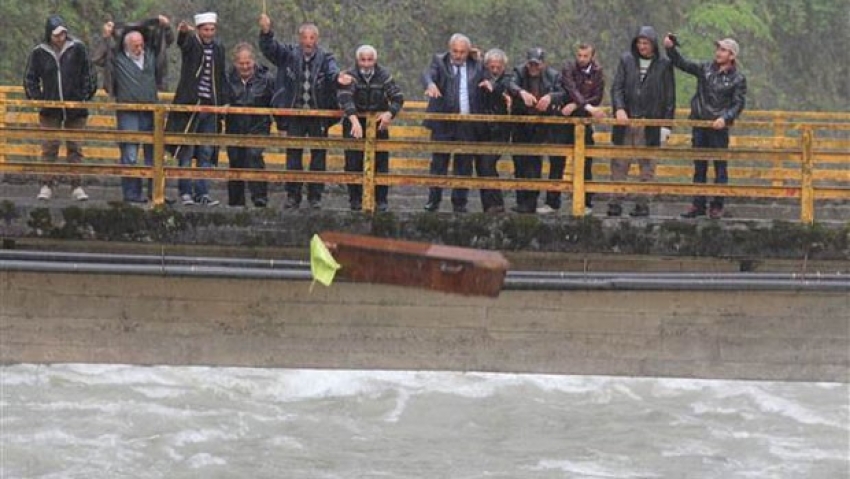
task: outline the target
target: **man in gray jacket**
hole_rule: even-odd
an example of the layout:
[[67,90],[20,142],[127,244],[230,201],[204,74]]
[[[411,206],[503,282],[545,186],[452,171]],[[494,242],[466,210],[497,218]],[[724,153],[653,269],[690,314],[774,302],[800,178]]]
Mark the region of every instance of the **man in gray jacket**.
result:
[[[158,102],[158,79],[163,78],[160,71],[162,63],[158,57],[159,50],[153,47],[154,40],[163,37],[162,30],[170,31],[170,20],[161,14],[155,21],[116,26],[113,22],[107,22],[103,27],[103,42],[95,55],[95,63],[104,68],[104,87],[117,103],[145,104]],[[149,111],[118,110],[116,114],[118,130],[149,132],[153,130],[153,114]],[[143,195],[141,177],[123,177],[122,182],[122,190],[123,200],[128,203],[146,203],[152,194],[152,180],[148,181],[147,195]],[[121,165],[136,166],[139,143],[119,142]],[[149,143],[143,146],[145,165],[150,166],[153,162],[153,145]],[[173,39],[173,35],[164,35],[164,37]]]

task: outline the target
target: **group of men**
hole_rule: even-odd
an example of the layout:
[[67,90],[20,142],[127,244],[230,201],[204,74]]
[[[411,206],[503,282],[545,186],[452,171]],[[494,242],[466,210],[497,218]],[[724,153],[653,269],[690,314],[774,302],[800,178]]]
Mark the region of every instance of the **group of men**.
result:
[[[310,22],[299,26],[297,43],[289,44],[276,40],[271,20],[265,13],[259,18],[259,50],[278,69],[275,78],[258,62],[252,44],[241,42],[232,51],[229,67],[225,48],[217,36],[217,14],[209,12],[195,15],[193,26],[180,21],[176,40],[183,61],[173,103],[184,105],[234,106],[343,111],[343,133],[346,138],[363,138],[366,113],[378,112],[376,137],[389,138],[388,126],[404,106],[404,97],[389,71],[378,63],[378,51],[367,44],[356,49],[356,66],[341,72],[333,55],[319,45],[319,28]],[[522,65],[510,70],[507,54],[496,47],[482,54],[465,35],[455,34],[449,39],[447,52],[434,55],[422,78],[430,113],[603,118],[604,76],[592,45],[581,43],[560,71],[549,65],[543,48],[531,48]],[[611,89],[611,102],[617,122],[612,134],[613,144],[652,147],[662,146],[671,131],[667,127],[630,125],[629,119],[672,120],[675,110],[674,67],[698,77],[697,90],[691,102],[691,119],[713,121],[712,128],[693,128],[693,147],[728,148],[730,126],[745,106],[746,80],[735,64],[740,49],[733,39],[719,40],[713,61],[695,63],[681,56],[674,35],[667,35],[661,44],[653,27],[641,27],[619,62]],[[116,103],[157,103],[157,93],[165,88],[166,50],[175,40],[167,16],[141,22],[106,25],[93,61],[104,71],[104,86]],[[27,97],[34,99],[84,101],[92,98],[98,83],[84,44],[70,37],[62,19],[53,15],[47,22],[44,41],[31,54],[24,81]],[[511,122],[493,122],[426,120],[433,140],[536,144],[573,144],[574,128],[570,124],[527,122],[512,118]],[[266,115],[222,114],[202,111],[169,113],[166,129],[175,132],[270,135],[272,118]],[[464,176],[498,177],[499,154],[475,155],[434,152],[429,171],[434,174]],[[327,138],[328,130],[339,118],[306,114],[273,117],[281,134],[297,137]],[[216,167],[218,148],[208,145],[173,145],[166,148],[183,166]],[[561,208],[561,193],[549,191],[540,205],[540,190],[519,190],[513,210],[520,213],[551,213]],[[44,108],[39,115],[44,128],[84,128],[86,109]],[[217,206],[205,180],[179,180],[179,200],[185,205]],[[262,148],[232,146],[226,148],[231,168],[264,169]],[[118,130],[151,132],[154,126],[150,111],[118,110]],[[514,155],[514,177],[533,180],[542,176],[542,155]],[[697,197],[683,217],[722,216],[724,199]],[[125,202],[146,203],[151,197],[151,182],[144,193],[141,178],[122,178],[122,191]],[[500,213],[506,211],[502,191],[482,188],[480,195],[484,213]],[[246,184],[251,201],[257,208],[268,205],[268,185],[254,180]],[[287,182],[284,209],[300,208],[305,186],[300,182]],[[228,182],[228,205],[246,205],[245,181]],[[454,188],[450,196],[453,212],[467,212],[468,189]],[[611,160],[612,181],[626,181],[632,160]],[[363,171],[363,151],[345,151],[345,171]],[[121,164],[137,165],[138,144],[120,143]],[[303,170],[303,148],[287,148],[287,170]],[[564,177],[565,156],[548,156],[550,180]],[[306,184],[308,207],[321,208],[322,183]],[[309,170],[325,171],[326,150],[312,147]],[[425,209],[432,212],[441,209],[442,188],[431,188]],[[654,180],[654,162],[638,158],[641,182]],[[350,209],[362,209],[362,187],[349,185]],[[630,216],[649,216],[647,197],[638,197]],[[375,187],[378,211],[388,209],[387,186]],[[624,197],[616,196],[608,203],[608,216],[621,216]],[[58,141],[44,142],[43,159],[56,162]],[[695,161],[694,182],[706,182],[707,161]],[[380,174],[389,172],[389,154],[379,151],[375,167]],[[79,162],[83,156],[78,143],[68,142],[68,162]],[[717,184],[728,182],[725,161],[714,161]],[[45,177],[38,197],[46,201],[52,197],[53,180]],[[72,196],[78,200],[88,199],[78,179],[74,181]],[[144,162],[152,164],[152,145],[144,145]],[[592,158],[585,162],[585,179],[592,180]],[[593,145],[593,128],[585,128],[585,143]],[[584,200],[589,215],[593,198],[589,193]]]

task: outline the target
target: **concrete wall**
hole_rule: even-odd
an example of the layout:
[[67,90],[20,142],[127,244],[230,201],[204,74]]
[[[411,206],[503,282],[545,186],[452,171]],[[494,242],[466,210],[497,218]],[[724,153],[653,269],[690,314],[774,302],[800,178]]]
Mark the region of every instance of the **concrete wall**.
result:
[[0,272],[0,361],[44,363],[66,362],[388,369],[438,369],[542,373],[825,381],[850,381],[850,297],[845,293],[731,292],[504,292],[498,300],[467,298],[413,289],[339,283],[328,289],[317,286],[311,295],[308,282],[267,281]]

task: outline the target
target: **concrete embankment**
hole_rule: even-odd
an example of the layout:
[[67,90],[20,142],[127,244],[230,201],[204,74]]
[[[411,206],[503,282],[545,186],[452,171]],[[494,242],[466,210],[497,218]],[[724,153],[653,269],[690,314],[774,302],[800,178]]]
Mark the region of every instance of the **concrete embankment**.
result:
[[2,271],[0,279],[0,361],[43,363],[72,362],[274,367],[460,370],[548,373],[850,382],[850,295],[847,291],[761,290],[714,291],[608,290],[544,291],[505,290],[498,299],[467,298],[426,291],[387,286],[341,283],[309,292],[309,282],[294,280],[264,280]]

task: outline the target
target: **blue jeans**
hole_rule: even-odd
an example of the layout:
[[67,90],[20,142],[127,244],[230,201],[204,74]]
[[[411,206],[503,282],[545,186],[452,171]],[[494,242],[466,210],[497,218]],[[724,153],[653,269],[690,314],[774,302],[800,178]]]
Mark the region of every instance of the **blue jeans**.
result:
[[[185,146],[180,149],[178,156],[179,167],[192,167],[192,158],[195,158],[199,168],[212,168],[213,164],[213,158],[216,153],[216,147],[209,145],[197,145],[193,146]],[[188,131],[194,133],[205,134],[218,133],[218,128],[217,115],[209,113],[198,113],[194,117]],[[180,179],[178,182],[178,189],[181,196],[188,194],[196,199],[208,194],[208,187],[207,180],[198,180]]]
[[[116,114],[118,131],[131,131],[148,132],[153,131],[153,117],[152,112],[118,111]],[[124,201],[137,201],[145,199],[142,193],[142,179],[134,177],[123,177],[122,182],[122,192]],[[120,152],[120,161],[122,165],[133,166],[137,165],[139,144],[121,142],[119,146]],[[153,165],[153,145],[146,142],[143,146],[145,166]],[[148,197],[151,193],[152,179],[148,179]]]
[[[729,129],[717,130],[706,128],[693,128],[692,135],[692,146],[695,148],[710,148],[723,149],[728,148],[729,142]],[[728,184],[727,161],[721,160],[713,160],[715,175],[715,184]],[[694,160],[695,171],[693,179],[694,183],[707,183],[708,160]],[[693,200],[693,205],[697,208],[704,211],[706,208],[707,198],[704,196],[696,196]],[[724,197],[715,197],[711,202],[710,207],[716,209],[722,209],[724,206]]]

